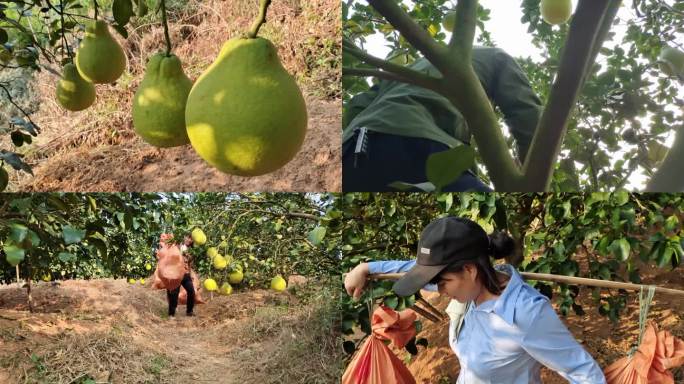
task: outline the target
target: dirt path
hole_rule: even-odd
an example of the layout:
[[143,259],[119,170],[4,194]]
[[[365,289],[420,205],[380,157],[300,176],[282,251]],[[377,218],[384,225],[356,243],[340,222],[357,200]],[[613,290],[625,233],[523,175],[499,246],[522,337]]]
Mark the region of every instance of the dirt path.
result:
[[[196,317],[186,317],[184,306],[179,306],[176,318],[169,321],[166,315],[165,292],[138,285],[131,285],[122,280],[103,279],[87,281],[66,281],[57,286],[41,282],[34,288],[35,314],[26,312],[26,291],[16,286],[0,286],[0,383],[70,383],[76,378],[90,376],[100,383],[141,383],[216,382],[236,384],[258,379],[263,383],[277,382],[277,375],[271,370],[279,364],[290,364],[300,371],[321,369],[311,361],[299,360],[294,353],[292,362],[273,356],[278,349],[288,349],[282,342],[300,335],[312,321],[308,315],[301,318],[305,306],[300,305],[296,297],[286,292],[280,293],[264,290],[252,290],[227,296],[215,296],[206,303],[196,307]],[[318,376],[311,383],[333,382]]]

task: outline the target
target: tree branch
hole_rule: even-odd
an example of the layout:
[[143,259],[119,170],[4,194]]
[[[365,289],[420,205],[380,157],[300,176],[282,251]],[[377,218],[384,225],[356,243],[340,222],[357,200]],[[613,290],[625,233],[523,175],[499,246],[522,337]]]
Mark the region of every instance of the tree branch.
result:
[[603,36],[599,36],[599,31],[603,23],[612,21],[607,12],[612,3],[612,0],[580,0],[572,22],[564,48],[558,73],[549,95],[548,102],[541,117],[524,165],[524,180],[520,187],[525,191],[542,191],[548,188],[551,177],[564,136],[567,130],[567,121],[571,111],[575,104],[587,73],[590,69],[593,50],[595,46],[601,46]]
[[418,50],[434,65],[445,75],[444,68],[448,68],[447,51],[446,47],[441,46],[417,23],[399,6],[395,0],[368,0],[368,3],[377,11],[414,47]]
[[345,39],[342,43],[346,53],[350,54],[365,63],[394,74],[406,80],[401,81],[419,85],[437,92],[442,93],[440,90],[440,86],[443,79],[431,76],[404,66],[398,65],[371,55],[355,46],[355,45]]
[[450,55],[454,59],[463,61],[467,63],[471,62],[471,55],[476,26],[478,0],[459,0],[456,9],[456,17],[455,26],[449,44]]
[[343,67],[343,76],[375,77],[387,80],[401,82],[415,85],[438,92],[440,92],[440,88],[436,87],[433,81],[426,82],[419,77],[415,78],[409,78],[390,72],[366,68],[355,68]]
[[7,95],[8,99],[12,105],[14,105],[27,119],[33,126],[34,129],[38,132],[40,132],[40,129],[38,125],[33,122],[29,114],[22,109],[13,99],[10,92],[9,91],[3,84],[0,84],[0,88],[4,90]]

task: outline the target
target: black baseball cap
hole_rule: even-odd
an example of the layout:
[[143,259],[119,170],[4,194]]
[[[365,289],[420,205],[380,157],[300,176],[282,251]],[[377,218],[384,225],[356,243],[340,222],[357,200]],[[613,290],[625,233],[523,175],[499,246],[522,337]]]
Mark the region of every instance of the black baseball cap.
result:
[[421,234],[418,245],[416,265],[393,285],[394,292],[399,296],[410,296],[422,288],[447,267],[460,261],[474,260],[488,253],[489,239],[483,228],[471,220],[459,217],[448,216],[434,220],[425,227]]

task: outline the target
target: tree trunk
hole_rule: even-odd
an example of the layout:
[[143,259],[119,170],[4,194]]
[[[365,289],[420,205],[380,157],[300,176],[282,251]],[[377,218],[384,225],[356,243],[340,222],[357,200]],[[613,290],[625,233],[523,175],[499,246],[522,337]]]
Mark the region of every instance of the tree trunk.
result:
[[31,290],[31,280],[29,276],[27,276],[26,279],[27,286],[28,302],[29,312],[31,313],[35,312],[33,310],[33,302]]

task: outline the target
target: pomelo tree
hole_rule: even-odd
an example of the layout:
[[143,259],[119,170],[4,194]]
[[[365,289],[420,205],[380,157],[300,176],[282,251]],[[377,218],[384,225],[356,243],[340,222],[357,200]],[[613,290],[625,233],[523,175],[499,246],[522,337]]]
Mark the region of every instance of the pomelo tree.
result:
[[[426,165],[431,184],[418,187],[427,190],[438,189],[477,161],[483,166],[483,175],[498,191],[535,191],[612,190],[624,188],[637,173],[645,174],[647,182],[643,189],[650,191],[680,191],[684,189],[684,178],[677,168],[682,162],[684,137],[681,89],[684,75],[659,69],[664,63],[660,52],[682,51],[684,6],[681,2],[662,0],[635,0],[627,2],[616,0],[579,0],[568,23],[552,26],[542,19],[539,0],[519,1],[523,16],[520,21],[525,25],[533,43],[541,52],[542,60],[523,57],[518,60],[545,106],[524,165],[517,164],[512,155],[512,139],[502,132],[502,115],[492,108],[471,66],[471,52],[474,44],[492,46],[490,11],[474,0],[420,2],[410,1],[399,3],[387,0],[369,0],[368,4],[357,2],[343,2],[344,43],[343,70],[344,101],[368,89],[368,77],[376,83],[382,79],[405,82],[429,89],[445,97],[462,112],[472,133],[477,153],[457,146],[445,160],[436,159]],[[442,77],[430,77],[391,59],[408,54],[408,64],[418,57],[426,57],[440,72]],[[369,36],[380,34],[391,49],[387,60],[372,55],[366,49]],[[666,62],[667,68],[678,68],[678,54]],[[446,17],[454,31],[449,37],[442,24]],[[675,138],[671,146],[664,141],[672,132]],[[342,124],[351,122],[348,116]]]

